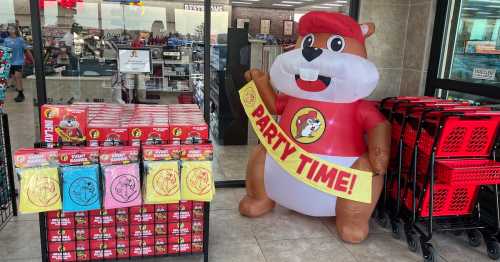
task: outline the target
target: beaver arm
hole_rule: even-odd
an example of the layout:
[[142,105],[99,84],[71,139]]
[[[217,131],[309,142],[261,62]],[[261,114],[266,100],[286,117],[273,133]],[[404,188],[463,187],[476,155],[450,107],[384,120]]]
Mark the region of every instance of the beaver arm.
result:
[[277,95],[272,86],[270,80],[269,74],[263,72],[263,71],[256,69],[251,69],[245,73],[245,80],[249,81],[253,80],[260,95],[262,99],[264,104],[271,114],[275,115],[277,113],[276,106],[276,101]]
[[368,132],[368,155],[371,166],[375,175],[385,174],[388,167],[390,154],[390,144],[391,126],[388,121],[384,121],[371,128]]

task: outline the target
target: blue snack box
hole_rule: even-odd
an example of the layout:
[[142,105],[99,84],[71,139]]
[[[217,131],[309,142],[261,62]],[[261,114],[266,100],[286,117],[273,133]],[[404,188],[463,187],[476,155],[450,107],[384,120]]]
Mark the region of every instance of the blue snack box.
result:
[[61,168],[62,176],[63,198],[63,212],[73,212],[100,209],[101,207],[101,195],[99,165],[87,165],[85,166],[69,166]]

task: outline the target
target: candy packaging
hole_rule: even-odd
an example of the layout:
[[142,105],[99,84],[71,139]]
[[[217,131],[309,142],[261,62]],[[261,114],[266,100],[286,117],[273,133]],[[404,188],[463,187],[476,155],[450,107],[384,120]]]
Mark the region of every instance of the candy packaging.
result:
[[109,209],[127,207],[141,205],[142,201],[141,196],[140,182],[139,167],[138,163],[131,163],[133,164],[121,165],[112,165],[103,167],[104,185],[105,189],[104,194],[104,208]]
[[212,172],[212,161],[182,161],[181,178],[182,176],[181,185],[181,198],[184,200],[211,201],[214,195],[214,186]]
[[179,172],[179,166],[178,161],[145,161],[146,171],[144,191],[145,202],[148,204],[175,203],[181,199]]
[[70,166],[61,168],[62,173],[63,189],[63,211],[67,212],[92,210],[101,208],[101,197],[99,177],[99,169],[98,165],[89,165],[85,166]]
[[22,213],[33,213],[57,210],[61,209],[61,198],[59,176],[57,167],[34,167],[32,168],[18,168],[17,171],[20,181],[20,204],[19,208]]

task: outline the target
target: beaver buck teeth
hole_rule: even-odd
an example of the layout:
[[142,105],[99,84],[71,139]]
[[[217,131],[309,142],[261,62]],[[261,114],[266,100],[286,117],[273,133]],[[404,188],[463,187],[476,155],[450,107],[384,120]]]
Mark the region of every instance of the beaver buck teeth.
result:
[[302,68],[299,69],[300,75],[300,79],[304,80],[305,81],[315,81],[317,80],[319,75],[319,71],[314,69]]

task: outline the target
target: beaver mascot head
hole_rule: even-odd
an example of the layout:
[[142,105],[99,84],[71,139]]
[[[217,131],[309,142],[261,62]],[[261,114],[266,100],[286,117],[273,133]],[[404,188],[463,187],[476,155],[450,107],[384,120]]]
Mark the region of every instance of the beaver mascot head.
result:
[[272,66],[270,72],[271,82],[274,87],[284,94],[295,97],[326,102],[347,103],[369,96],[376,86],[379,78],[378,72],[374,64],[366,59],[367,55],[365,45],[365,38],[371,35],[374,31],[374,24],[360,24],[351,18],[339,13],[314,11],[306,14],[301,18],[298,27],[298,37],[295,49],[277,57]]

